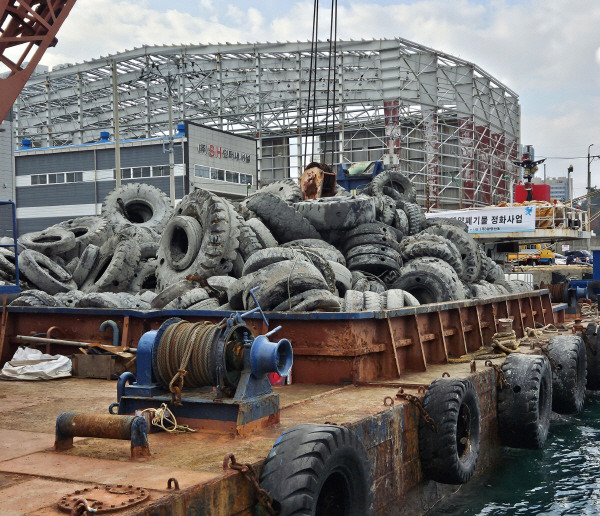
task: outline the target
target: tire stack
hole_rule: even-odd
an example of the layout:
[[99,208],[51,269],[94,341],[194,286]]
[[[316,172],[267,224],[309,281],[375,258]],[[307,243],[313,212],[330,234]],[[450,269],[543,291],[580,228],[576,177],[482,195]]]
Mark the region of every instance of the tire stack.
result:
[[[165,193],[148,184],[128,183],[106,195],[101,215],[70,219],[41,231],[22,235],[18,242],[23,294],[12,303],[22,306],[56,306],[101,308],[243,310],[251,309],[257,300],[266,311],[376,311],[477,297],[491,297],[528,289],[524,283],[505,281],[502,269],[489,259],[460,222],[450,219],[426,219],[416,200],[416,191],[407,176],[397,171],[387,171],[378,175],[359,195],[352,195],[339,186],[334,197],[302,201],[299,185],[291,179],[273,182],[237,204],[205,190],[194,190],[173,209]],[[14,278],[14,253],[9,248],[0,248],[0,282]]]

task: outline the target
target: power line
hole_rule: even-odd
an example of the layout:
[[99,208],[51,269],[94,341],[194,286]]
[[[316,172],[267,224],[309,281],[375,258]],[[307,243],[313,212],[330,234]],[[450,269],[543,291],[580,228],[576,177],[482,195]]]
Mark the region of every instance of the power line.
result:
[[[555,159],[560,160],[565,159],[563,160],[583,159],[588,159],[588,158],[587,154],[586,156],[566,157],[545,157],[545,159]],[[600,155],[590,155],[589,158],[600,158]]]

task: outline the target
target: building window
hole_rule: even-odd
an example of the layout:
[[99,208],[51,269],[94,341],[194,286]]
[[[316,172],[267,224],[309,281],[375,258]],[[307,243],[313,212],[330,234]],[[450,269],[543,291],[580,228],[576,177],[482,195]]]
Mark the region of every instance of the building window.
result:
[[206,178],[210,178],[210,168],[205,166],[199,165],[194,165],[194,176],[197,177]]
[[36,185],[47,184],[47,174],[38,174],[36,175],[32,175],[31,178],[31,185]]
[[152,173],[153,177],[169,176],[169,172],[170,170],[168,165],[159,165],[161,166],[156,166],[152,167]]
[[223,181],[225,180],[225,171],[222,169],[217,169],[217,179]]
[[145,166],[147,167],[141,167],[141,175],[144,179],[145,178],[151,177],[151,167]]
[[142,171],[141,167],[133,167],[132,170],[132,176],[134,179],[141,178],[142,176]]
[[66,173],[66,181],[67,183],[80,182],[83,180],[83,173],[81,172],[69,172],[71,173]]

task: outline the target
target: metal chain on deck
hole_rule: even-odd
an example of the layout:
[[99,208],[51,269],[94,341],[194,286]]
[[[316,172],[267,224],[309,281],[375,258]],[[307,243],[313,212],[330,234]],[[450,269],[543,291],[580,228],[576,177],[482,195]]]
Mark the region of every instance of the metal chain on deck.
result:
[[500,366],[493,364],[490,360],[486,360],[484,364],[489,367],[493,368],[495,372],[496,380],[500,389],[509,388],[511,387],[510,383],[506,379],[505,375]]
[[225,455],[223,462],[223,470],[230,469],[241,472],[244,476],[253,486],[256,492],[256,496],[259,502],[266,510],[269,515],[276,516],[277,513],[273,507],[274,499],[267,491],[260,487],[258,476],[254,468],[250,463],[242,464],[237,462],[233,453],[229,453]]
[[558,370],[562,369],[562,365],[557,362],[551,355],[547,347],[543,345],[540,349],[543,355],[545,355],[549,360],[553,369]]
[[415,406],[420,416],[424,421],[434,432],[438,432],[438,426],[437,424],[423,406],[420,398],[418,397],[404,392],[402,388],[400,388],[395,396],[398,399],[407,401]]

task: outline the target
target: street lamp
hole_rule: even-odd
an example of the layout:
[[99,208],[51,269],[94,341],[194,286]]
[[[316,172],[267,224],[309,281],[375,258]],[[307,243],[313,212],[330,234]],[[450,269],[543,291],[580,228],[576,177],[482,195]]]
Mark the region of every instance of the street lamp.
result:
[[568,168],[568,179],[567,183],[568,193],[568,197],[569,203],[572,209],[573,198],[573,195],[571,183],[571,174],[574,169],[572,164]]

